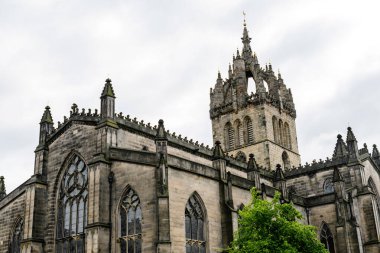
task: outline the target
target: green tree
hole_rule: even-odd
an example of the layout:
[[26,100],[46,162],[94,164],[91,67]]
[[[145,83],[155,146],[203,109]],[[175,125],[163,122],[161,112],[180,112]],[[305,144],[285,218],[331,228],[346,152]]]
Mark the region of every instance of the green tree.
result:
[[317,239],[316,228],[312,226],[302,224],[298,220],[302,219],[302,215],[294,208],[292,204],[280,204],[280,193],[276,193],[274,199],[270,201],[262,200],[254,187],[251,191],[252,201],[239,212],[239,228],[231,245],[227,252],[232,253],[296,253],[300,252],[309,253],[328,253],[323,244]]

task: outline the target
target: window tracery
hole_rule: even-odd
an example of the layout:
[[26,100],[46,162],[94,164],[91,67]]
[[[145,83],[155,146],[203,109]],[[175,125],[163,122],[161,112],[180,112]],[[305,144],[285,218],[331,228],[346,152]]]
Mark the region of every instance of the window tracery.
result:
[[21,251],[21,249],[20,244],[23,238],[23,219],[20,219],[17,223],[13,232],[12,238],[10,243],[9,252],[12,253],[20,253]]
[[120,235],[119,239],[120,243],[120,253],[142,253],[142,213],[140,205],[140,200],[138,196],[133,189],[129,189],[124,196],[121,202],[119,217],[120,221]]
[[185,212],[185,224],[186,246],[186,253],[206,253],[205,225],[205,215],[202,209],[201,205],[197,199],[193,194],[189,199],[186,205]]
[[324,223],[321,230],[320,235],[320,241],[324,244],[326,249],[329,250],[330,253],[335,253],[334,244],[333,236],[330,230],[327,225],[327,224]]
[[86,164],[77,156],[75,156],[70,163],[61,181],[60,188],[58,206],[57,226],[56,237],[56,252],[60,253],[71,252],[80,253],[84,252],[85,236],[84,229],[87,224],[87,206],[88,184],[88,172]]

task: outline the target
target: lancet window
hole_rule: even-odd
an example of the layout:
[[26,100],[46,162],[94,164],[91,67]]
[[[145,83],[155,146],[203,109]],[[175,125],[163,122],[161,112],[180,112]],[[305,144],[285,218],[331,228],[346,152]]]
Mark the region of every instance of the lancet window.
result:
[[234,149],[235,144],[234,135],[234,130],[231,123],[229,121],[225,126],[225,143],[226,149],[230,150]]
[[320,235],[320,241],[324,244],[326,249],[331,253],[335,253],[334,244],[333,236],[330,230],[327,225],[327,224],[324,223],[321,230]]
[[278,122],[276,117],[274,115],[272,118],[273,133],[274,137],[274,142],[277,143],[279,142],[278,127]]
[[235,122],[236,130],[236,134],[237,146],[242,146],[244,143],[243,128],[241,123],[240,120],[236,120]]
[[206,244],[205,221],[205,213],[202,208],[201,204],[195,195],[193,194],[189,199],[186,205],[185,212],[185,224],[186,246],[186,253],[206,253]]
[[284,125],[284,130],[285,142],[285,146],[290,149],[292,148],[291,145],[291,140],[290,129],[288,123],[285,122]]
[[245,120],[246,136],[246,140],[247,144],[250,144],[254,142],[253,127],[252,120],[248,117],[246,117]]
[[87,206],[88,184],[88,170],[86,165],[82,159],[78,156],[75,156],[71,161],[60,183],[57,220],[56,241],[56,252],[61,253],[71,252],[78,253],[84,252],[85,248],[85,236],[84,229],[87,224]]
[[140,204],[140,200],[137,194],[133,189],[129,189],[124,195],[122,199],[121,204],[119,210],[119,215],[120,225],[119,229],[120,233],[119,239],[120,245],[120,253],[142,253],[142,213]]
[[20,253],[21,251],[21,249],[20,244],[23,238],[23,219],[20,219],[17,223],[15,227],[13,232],[11,241],[9,247],[9,252],[12,253]]

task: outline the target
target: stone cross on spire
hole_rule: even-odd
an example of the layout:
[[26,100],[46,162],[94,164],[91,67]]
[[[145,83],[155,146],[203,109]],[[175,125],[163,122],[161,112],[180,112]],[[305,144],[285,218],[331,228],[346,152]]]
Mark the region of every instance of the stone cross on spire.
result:
[[243,58],[247,59],[247,58],[252,56],[252,50],[250,45],[251,39],[248,34],[248,32],[246,24],[246,16],[245,12],[243,12],[244,18],[244,22],[243,27],[244,25],[243,32],[243,37],[241,38],[243,43],[243,47],[242,54]]

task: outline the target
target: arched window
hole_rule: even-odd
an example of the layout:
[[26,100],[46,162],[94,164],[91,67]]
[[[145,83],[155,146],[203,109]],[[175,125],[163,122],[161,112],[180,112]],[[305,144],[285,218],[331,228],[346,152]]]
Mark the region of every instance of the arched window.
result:
[[284,151],[282,154],[283,166],[283,168],[288,169],[290,169],[290,163],[289,158],[287,152]]
[[235,124],[236,134],[237,145],[238,147],[243,145],[244,143],[243,128],[241,123],[240,120],[236,120],[234,124]]
[[244,120],[245,129],[246,135],[246,143],[249,144],[253,143],[254,142],[253,127],[252,120],[247,116]]
[[137,194],[130,188],[123,196],[119,210],[119,220],[120,228],[119,226],[120,235],[119,239],[120,243],[120,253],[142,253],[142,239],[141,241],[142,234],[142,213],[140,205],[140,200]]
[[206,253],[206,241],[205,218],[205,213],[200,202],[194,193],[189,199],[186,205],[185,212],[185,224],[186,246],[186,253]]
[[231,123],[229,121],[225,126],[225,143],[226,149],[230,150],[234,149],[235,144],[234,137],[234,130]]
[[320,241],[324,244],[326,249],[328,249],[330,253],[335,253],[334,245],[333,236],[331,232],[326,223],[323,223],[323,225],[321,229],[320,236]]
[[324,188],[324,193],[330,193],[334,192],[334,188],[332,180],[332,178],[327,178],[324,183],[323,190]]
[[21,249],[20,244],[23,238],[23,219],[19,219],[15,227],[12,235],[11,240],[9,247],[9,252],[12,253],[20,253],[21,251]]
[[[377,211],[374,210],[375,216],[377,212],[377,217],[379,224],[380,222],[380,196],[378,191],[377,190],[375,183],[374,183],[372,178],[370,177],[368,181],[368,185],[373,193],[375,194],[374,199],[374,201],[376,205]],[[376,221],[376,216],[375,219]]]
[[279,142],[278,137],[279,139],[278,132],[278,124],[277,119],[274,115],[272,118],[273,131],[274,141],[276,143],[277,143]]
[[237,154],[236,158],[237,160],[242,162],[246,162],[247,159],[245,154],[241,151],[240,150]]
[[71,252],[81,253],[84,252],[85,236],[84,229],[87,223],[87,206],[88,184],[88,173],[86,164],[76,154],[73,158],[63,176],[60,186],[59,198],[58,205],[56,245],[56,251],[60,253]]
[[277,141],[282,145],[284,145],[284,141],[283,128],[283,123],[281,119],[279,121],[278,134],[279,132],[278,136],[279,140]]
[[285,144],[286,142],[285,146],[290,149],[292,148],[291,145],[291,140],[290,129],[288,123],[284,123],[284,128]]

